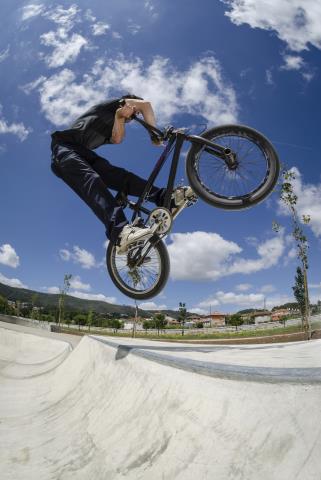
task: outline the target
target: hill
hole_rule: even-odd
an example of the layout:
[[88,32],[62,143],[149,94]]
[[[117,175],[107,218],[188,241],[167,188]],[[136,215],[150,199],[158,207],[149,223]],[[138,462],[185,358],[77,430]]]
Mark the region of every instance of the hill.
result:
[[[113,314],[133,316],[135,315],[135,308],[128,305],[123,305],[113,304],[102,301],[80,299],[67,294],[65,301],[65,311],[72,311],[87,312],[92,310],[98,314]],[[13,287],[0,283],[0,295],[12,301],[18,301],[32,304],[32,296],[37,295],[35,306],[42,307],[49,309],[55,309],[58,305],[59,294],[50,294],[27,289]],[[142,317],[148,318],[156,312],[150,311],[138,309],[138,314]],[[174,318],[177,318],[179,312],[170,310],[163,310],[162,312]]]

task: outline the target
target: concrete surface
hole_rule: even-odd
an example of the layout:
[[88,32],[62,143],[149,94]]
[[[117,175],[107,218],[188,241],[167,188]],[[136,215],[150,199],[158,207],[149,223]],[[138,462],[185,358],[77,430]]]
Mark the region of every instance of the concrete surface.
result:
[[69,343],[52,338],[0,328],[0,456],[1,480],[57,479],[62,480],[107,480],[111,479],[178,480],[249,480],[253,479],[268,480],[321,480],[321,362],[320,355],[321,341],[252,346],[206,346],[176,345],[149,341],[100,337],[84,337],[73,351]]
[[0,314],[0,321],[3,322],[14,324],[22,326],[26,326],[34,328],[47,330],[51,331],[50,324],[47,322],[43,322],[38,320],[15,316],[10,315]]

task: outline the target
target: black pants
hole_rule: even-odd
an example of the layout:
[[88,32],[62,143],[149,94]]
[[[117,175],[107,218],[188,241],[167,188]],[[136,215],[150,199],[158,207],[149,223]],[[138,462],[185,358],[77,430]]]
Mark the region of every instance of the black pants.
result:
[[[111,241],[115,243],[122,229],[128,222],[126,218],[122,207],[118,205],[114,197],[107,188],[110,188],[118,192],[126,190],[127,194],[139,197],[142,193],[146,185],[147,181],[128,171],[122,168],[111,165],[107,160],[92,151],[80,146],[61,144],[52,142],[52,159],[51,168],[54,174],[60,178],[73,189],[92,210],[105,226],[107,236]],[[158,205],[161,205],[165,194],[165,189],[160,189],[152,186],[148,200]]]

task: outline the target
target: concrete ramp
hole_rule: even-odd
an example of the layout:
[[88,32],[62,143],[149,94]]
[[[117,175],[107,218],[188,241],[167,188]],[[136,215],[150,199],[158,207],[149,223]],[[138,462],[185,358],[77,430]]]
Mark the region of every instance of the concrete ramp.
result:
[[[68,343],[55,341],[52,345],[41,343],[49,339],[37,339],[31,349],[31,339],[24,338],[16,342],[0,335],[1,376],[0,381],[0,460],[2,480],[50,479],[61,480],[107,480],[111,479],[178,480],[214,479],[219,480],[276,480],[321,480],[321,370],[320,341],[264,346],[197,346],[126,340],[119,342],[101,337],[85,337],[70,354]],[[26,362],[29,357],[36,366],[40,363],[49,366],[36,373],[24,375]],[[8,366],[15,364],[14,375],[8,375]],[[15,354],[10,353],[10,341]],[[4,341],[7,349],[1,349]]]

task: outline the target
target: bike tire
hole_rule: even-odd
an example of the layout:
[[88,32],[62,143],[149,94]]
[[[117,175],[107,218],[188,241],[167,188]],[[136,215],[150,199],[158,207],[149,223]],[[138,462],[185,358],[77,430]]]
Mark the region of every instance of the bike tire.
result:
[[153,285],[147,288],[139,289],[129,285],[122,279],[120,274],[116,265],[116,260],[117,256],[116,247],[112,242],[109,242],[106,254],[106,263],[108,272],[113,283],[119,290],[127,296],[136,300],[147,300],[157,295],[165,286],[168,279],[170,268],[170,264],[168,252],[166,247],[162,240],[158,240],[152,247],[155,251],[157,257],[159,261],[159,273],[156,280]]
[[[239,165],[233,172],[229,171],[223,160],[219,159],[208,152],[209,160],[209,174],[205,172],[205,159],[206,151],[203,145],[195,143],[191,146],[186,159],[186,174],[192,188],[199,197],[210,205],[223,209],[236,210],[248,208],[261,202],[272,192],[278,179],[280,168],[278,156],[270,141],[259,132],[249,127],[241,125],[225,125],[205,131],[201,136],[217,144],[231,148],[238,154],[237,149],[230,145],[237,139],[239,143],[239,150],[244,150],[244,145],[248,144],[256,153],[259,160],[259,155],[263,158],[256,162],[255,166],[263,171],[257,175],[264,177],[256,186],[253,174],[251,181],[253,185],[248,191],[243,187],[244,191],[239,190],[238,194],[227,194],[223,189],[236,189],[237,176],[242,177],[241,169],[243,169],[243,180],[238,179],[239,187],[245,178],[249,183],[251,175],[247,172],[244,177],[244,171],[249,168],[253,168],[248,160],[242,160],[239,153]],[[219,168],[224,172],[221,176],[225,180],[226,186],[219,182]],[[216,174],[217,178],[210,184],[209,176]],[[203,157],[203,167],[200,166]],[[233,186],[233,174],[235,179]]]

